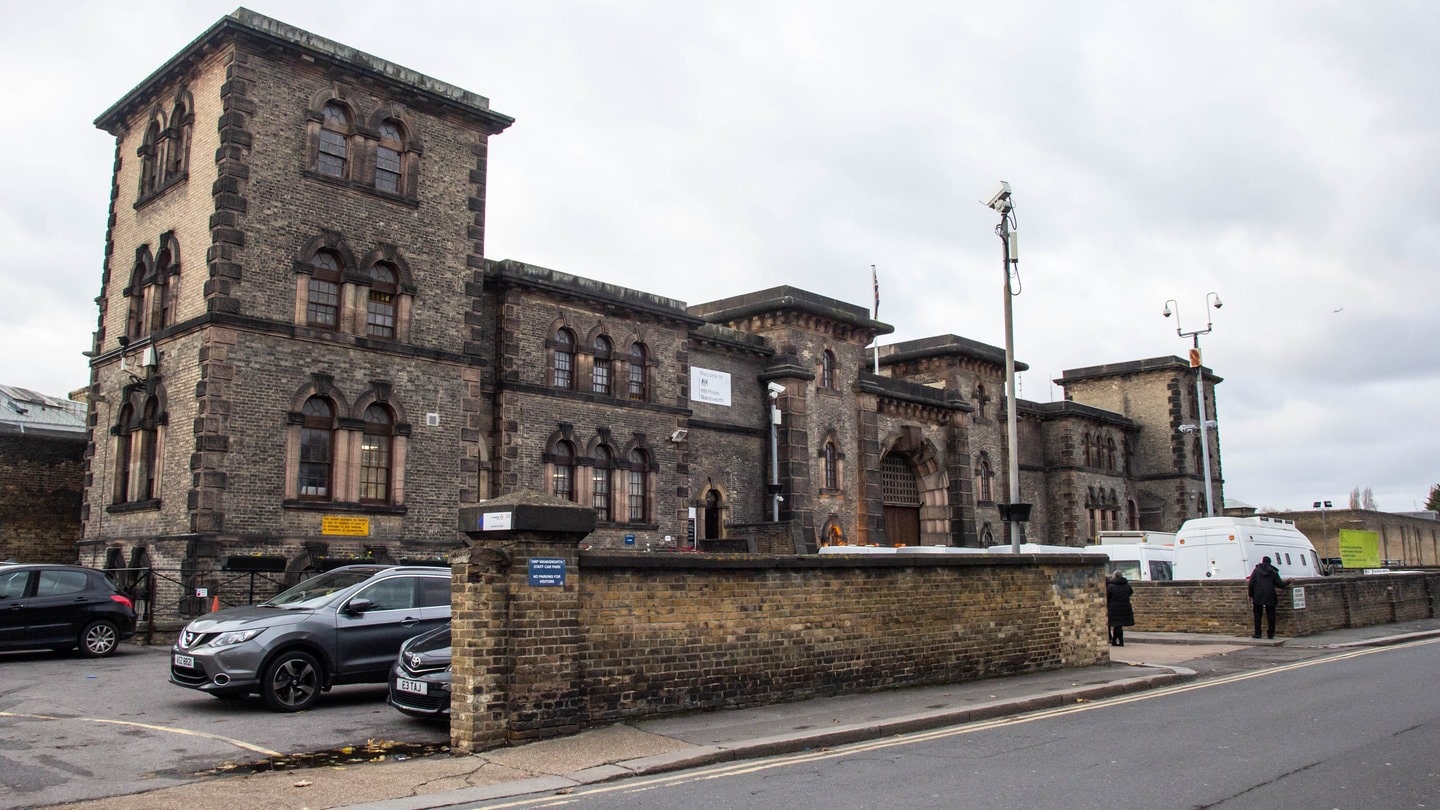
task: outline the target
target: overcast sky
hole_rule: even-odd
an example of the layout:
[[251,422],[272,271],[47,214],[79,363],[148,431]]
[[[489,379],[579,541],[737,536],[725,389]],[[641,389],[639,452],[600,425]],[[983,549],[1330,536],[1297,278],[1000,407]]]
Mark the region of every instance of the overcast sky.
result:
[[[1371,487],[1381,510],[1417,510],[1440,477],[1440,275],[1440,16],[1431,2],[885,2],[744,0],[627,2],[250,1],[251,9],[483,95],[517,123],[490,143],[487,252],[696,304],[785,283],[869,307],[871,264],[879,270],[882,320],[896,327],[886,342],[950,333],[1003,347],[1003,281],[996,215],[980,202],[1002,178],[1013,185],[1022,257],[1014,317],[1021,397],[1045,403],[1063,395],[1053,381],[1065,369],[1186,353],[1164,303],[1175,298],[1185,331],[1214,327],[1201,341],[1206,364],[1225,380],[1217,390],[1225,495],[1266,509],[1305,508],[1320,498],[1345,507],[1351,489]],[[0,0],[0,93],[12,122],[0,130],[0,152],[10,155],[1,192],[0,382],[60,395],[89,383],[85,351],[95,330],[114,142],[92,120],[237,3],[166,0],[40,3]],[[1224,309],[1206,311],[1206,293],[1218,293]]]

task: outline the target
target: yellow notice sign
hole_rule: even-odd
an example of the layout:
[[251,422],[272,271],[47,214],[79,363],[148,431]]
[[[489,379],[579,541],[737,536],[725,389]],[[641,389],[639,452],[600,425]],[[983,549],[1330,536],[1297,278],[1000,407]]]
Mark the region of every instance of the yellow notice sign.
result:
[[1379,549],[1379,535],[1376,531],[1362,530],[1340,529],[1338,541],[1340,554],[1343,566],[1347,569],[1380,568],[1381,564]]
[[322,535],[366,537],[370,536],[370,518],[362,517],[331,515],[324,515],[322,519]]

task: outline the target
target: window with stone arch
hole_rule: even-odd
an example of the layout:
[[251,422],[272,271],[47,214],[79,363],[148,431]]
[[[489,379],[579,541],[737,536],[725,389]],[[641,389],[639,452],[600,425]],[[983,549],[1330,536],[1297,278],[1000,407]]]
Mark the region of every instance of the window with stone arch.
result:
[[371,286],[367,297],[366,332],[368,336],[389,339],[396,338],[398,284],[396,270],[394,266],[384,262],[377,262],[370,267]]
[[322,109],[316,156],[314,167],[318,173],[339,179],[348,179],[350,175],[350,155],[349,140],[353,130],[352,116],[347,108],[337,100],[325,104]]
[[627,499],[628,503],[628,520],[632,523],[650,523],[650,500],[648,488],[649,474],[649,456],[644,450],[636,448],[630,453],[629,462]]
[[1192,451],[1194,471],[1196,475],[1203,476],[1204,472],[1203,465],[1204,460],[1201,440],[1197,437],[1193,440]]
[[333,472],[336,424],[336,411],[334,403],[326,397],[317,395],[307,399],[302,408],[302,420],[300,430],[298,469],[298,497],[303,500],[327,501],[332,499]]
[[838,490],[840,479],[838,448],[833,440],[827,440],[823,449],[824,463],[824,487],[828,490]]
[[145,334],[147,309],[146,304],[146,292],[154,277],[154,259],[147,244],[136,250],[136,258],[129,285],[124,292],[127,300],[125,334],[128,340],[137,340]]
[[551,455],[550,494],[558,498],[575,501],[575,453],[573,444],[566,440],[560,440],[555,443],[554,449]]
[[994,502],[993,484],[994,480],[994,473],[988,453],[983,450],[978,456],[975,473],[976,483],[976,496],[978,502]]
[[389,504],[392,500],[392,492],[395,421],[394,414],[388,406],[380,403],[368,405],[363,415],[364,425],[362,436],[360,459],[360,486],[359,499],[361,503],[378,504]]
[[630,347],[628,381],[628,398],[633,401],[648,401],[650,394],[649,390],[648,373],[649,354],[646,346],[640,342],[636,342]]
[[575,356],[576,340],[573,332],[564,326],[556,330],[551,342],[551,387],[572,391],[575,384]]
[[163,156],[162,129],[160,120],[151,120],[145,131],[138,154],[141,159],[141,173],[139,189],[139,196],[142,200],[155,194],[160,190],[163,167]]
[[164,174],[164,181],[167,185],[184,177],[188,170],[188,159],[193,121],[193,117],[184,99],[178,99],[172,109],[165,152],[166,156]]
[[340,293],[342,278],[342,266],[340,256],[332,250],[323,249],[315,252],[310,261],[310,273],[306,311],[306,325],[322,329],[337,330],[340,324]]
[[1116,443],[1113,437],[1108,437],[1106,440],[1105,452],[1106,450],[1106,469],[1113,471],[1117,470],[1117,450]]
[[377,132],[379,140],[376,146],[376,160],[374,186],[379,191],[397,195],[404,193],[404,156],[406,139],[404,125],[393,118],[388,118],[381,122]]
[[178,271],[178,246],[171,237],[162,240],[161,249],[155,260],[153,280],[147,285],[151,301],[146,331],[152,333],[173,324],[174,288]]
[[614,455],[606,445],[599,445],[594,449],[591,482],[592,507],[596,513],[598,522],[613,522],[613,505],[611,479],[614,469]]
[[592,348],[593,354],[591,380],[591,389],[593,393],[604,395],[613,395],[613,345],[609,337],[602,334],[595,337]]
[[164,421],[158,397],[148,394],[137,409],[131,401],[122,406],[115,426],[112,431],[116,438],[115,449],[115,472],[113,498],[114,504],[130,504],[156,501],[160,458],[160,428]]
[[833,391],[837,389],[836,368],[836,357],[834,353],[828,349],[822,351],[821,376],[820,388]]

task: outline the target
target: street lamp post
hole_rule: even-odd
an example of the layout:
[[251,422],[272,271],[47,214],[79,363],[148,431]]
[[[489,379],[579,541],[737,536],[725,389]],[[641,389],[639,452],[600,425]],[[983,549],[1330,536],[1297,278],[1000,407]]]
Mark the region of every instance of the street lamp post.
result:
[[1333,506],[1331,501],[1326,500],[1324,501],[1317,501],[1313,502],[1313,508],[1321,510],[1322,520],[1322,543],[1328,542],[1327,539],[1328,535],[1326,521],[1327,510]]
[[1009,499],[1008,509],[1002,510],[1002,518],[1007,523],[1013,552],[1018,554],[1020,545],[1020,523],[1028,519],[1028,507],[1020,504],[1017,419],[1018,399],[1016,393],[1012,306],[1012,274],[1018,271],[1018,239],[1013,229],[1014,219],[1010,185],[1002,180],[986,204],[1001,215],[995,231],[1002,241],[1002,250],[1004,278],[1004,311]]
[[1212,331],[1213,325],[1210,319],[1209,307],[1219,310],[1223,304],[1216,293],[1210,291],[1206,296],[1207,310],[1207,323],[1204,329],[1186,332],[1181,325],[1177,302],[1173,299],[1168,300],[1163,313],[1164,317],[1171,317],[1173,304],[1177,327],[1177,334],[1181,337],[1191,337],[1193,341],[1189,359],[1191,366],[1196,369],[1196,387],[1198,418],[1198,428],[1202,449],[1202,468],[1206,505],[1206,517],[1215,516],[1207,426],[1213,426],[1214,422],[1206,423],[1205,398],[1203,379],[1203,366],[1199,344],[1199,337]]

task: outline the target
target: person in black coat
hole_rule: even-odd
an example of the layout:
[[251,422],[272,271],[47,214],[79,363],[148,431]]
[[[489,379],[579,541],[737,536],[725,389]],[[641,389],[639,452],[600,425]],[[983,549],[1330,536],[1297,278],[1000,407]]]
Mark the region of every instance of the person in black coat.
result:
[[1272,564],[1270,556],[1264,556],[1260,563],[1256,565],[1248,579],[1248,590],[1252,605],[1254,624],[1253,638],[1260,639],[1262,612],[1267,620],[1268,638],[1273,639],[1275,635],[1276,615],[1279,590],[1288,587]]
[[1110,645],[1115,646],[1124,646],[1123,629],[1127,626],[1133,626],[1135,622],[1131,598],[1134,590],[1124,575],[1117,571],[1107,581],[1107,612],[1110,635]]

